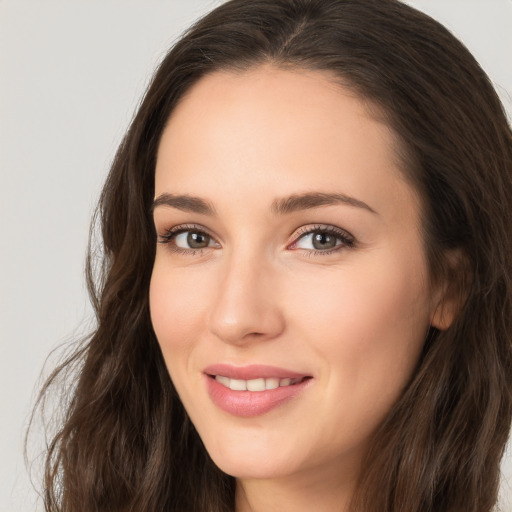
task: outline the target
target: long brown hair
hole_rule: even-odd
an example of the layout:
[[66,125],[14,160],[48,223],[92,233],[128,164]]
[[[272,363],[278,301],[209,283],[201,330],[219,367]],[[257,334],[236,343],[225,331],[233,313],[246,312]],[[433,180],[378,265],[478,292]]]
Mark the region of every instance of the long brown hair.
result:
[[[489,512],[496,502],[499,483],[499,465],[510,429],[512,413],[512,222],[512,136],[504,111],[487,76],[464,46],[439,23],[396,0],[229,0],[195,24],[170,51],[158,68],[114,160],[100,199],[97,219],[101,228],[103,254],[99,262],[92,247],[86,272],[97,319],[97,329],[51,376],[42,393],[47,392],[71,366],[76,368],[62,425],[48,446],[44,495],[47,512],[234,511],[234,479],[215,468],[182,406],[168,374],[150,322],[148,292],[156,244],[151,212],[154,190],[155,159],[161,133],[174,107],[187,90],[204,75],[220,69],[244,70],[262,63],[328,72],[378,109],[398,136],[403,173],[422,197],[425,248],[433,279],[448,275],[461,304],[455,323],[445,331],[431,330],[413,379],[374,437],[352,506],[359,512]],[[448,255],[458,253],[457,263]]]

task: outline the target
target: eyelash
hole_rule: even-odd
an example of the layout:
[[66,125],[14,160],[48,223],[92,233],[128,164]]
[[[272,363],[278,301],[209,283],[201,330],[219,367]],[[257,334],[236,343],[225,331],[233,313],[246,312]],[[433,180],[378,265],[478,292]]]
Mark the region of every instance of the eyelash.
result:
[[159,235],[158,243],[164,244],[168,244],[171,251],[175,253],[194,256],[198,254],[203,254],[204,248],[197,249],[189,248],[191,249],[186,249],[179,247],[173,242],[178,235],[188,232],[205,235],[213,239],[213,237],[202,227],[198,225],[179,225],[169,229],[163,234]]
[[[325,250],[318,250],[302,249],[310,256],[326,256],[344,249],[350,249],[355,247],[356,243],[355,239],[351,234],[344,230],[334,226],[324,225],[314,225],[301,228],[295,233],[293,242],[286,247],[294,246],[303,238],[313,233],[321,233],[336,237],[341,242],[331,249]],[[171,251],[175,253],[191,256],[201,255],[206,248],[201,248],[197,249],[189,248],[189,249],[178,247],[174,242],[177,236],[183,233],[190,232],[207,236],[214,240],[214,237],[207,232],[201,225],[178,225],[169,229],[158,237],[158,243],[164,244],[168,244]],[[301,249],[291,249],[295,251]]]
[[326,256],[344,249],[350,249],[355,247],[355,238],[349,233],[343,229],[327,225],[315,225],[313,226],[307,226],[300,228],[294,237],[294,241],[291,245],[297,244],[300,240],[308,235],[315,233],[320,233],[329,235],[334,237],[341,241],[341,243],[336,245],[334,248],[326,250],[308,250],[304,249],[309,256]]

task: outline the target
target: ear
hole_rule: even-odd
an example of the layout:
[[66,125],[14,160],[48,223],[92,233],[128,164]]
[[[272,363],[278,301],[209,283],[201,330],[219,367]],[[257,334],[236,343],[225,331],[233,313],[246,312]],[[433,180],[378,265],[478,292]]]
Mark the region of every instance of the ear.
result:
[[431,325],[439,330],[446,330],[451,326],[461,309],[467,296],[468,271],[464,256],[460,251],[453,251],[445,256],[445,267],[444,278],[440,279],[435,287],[436,291],[433,295],[433,311],[430,319]]

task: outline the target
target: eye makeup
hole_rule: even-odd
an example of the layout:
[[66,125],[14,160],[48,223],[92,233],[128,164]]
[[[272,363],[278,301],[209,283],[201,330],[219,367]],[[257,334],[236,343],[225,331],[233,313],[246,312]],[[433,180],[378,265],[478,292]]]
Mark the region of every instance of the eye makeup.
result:
[[[303,226],[292,235],[293,243],[286,245],[286,250],[296,250],[306,253],[310,256],[325,256],[346,249],[351,249],[355,247],[355,238],[345,230],[331,225],[323,225],[318,224]],[[168,245],[170,250],[176,253],[194,256],[206,250],[222,248],[221,246],[204,226],[193,224],[175,225],[158,236],[158,243]]]
[[190,255],[195,256],[198,252],[202,253],[205,249],[216,248],[220,248],[220,244],[216,242],[213,236],[209,234],[204,227],[196,224],[175,225],[163,233],[158,235],[158,243],[163,244],[167,244],[170,250],[179,254]]
[[287,248],[293,250],[303,250],[308,252],[313,255],[325,256],[344,249],[352,249],[355,245],[355,238],[345,230],[331,225],[315,225],[313,226],[305,226],[301,228],[293,235],[295,241]]

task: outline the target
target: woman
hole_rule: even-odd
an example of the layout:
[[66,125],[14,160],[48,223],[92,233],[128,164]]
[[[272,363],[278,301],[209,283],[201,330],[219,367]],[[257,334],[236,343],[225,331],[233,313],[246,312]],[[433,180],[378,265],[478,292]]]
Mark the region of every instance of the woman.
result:
[[47,510],[178,511],[338,510],[343,511],[490,511],[496,502],[500,463],[512,416],[511,276],[510,251],[512,136],[500,103],[488,79],[465,48],[435,21],[394,0],[231,0],[198,22],[171,50],[158,69],[116,157],[102,195],[99,208],[105,256],[98,276],[90,259],[88,273],[99,325],[89,341],[52,376],[77,363],[81,367],[64,422],[48,451],[45,494]]

